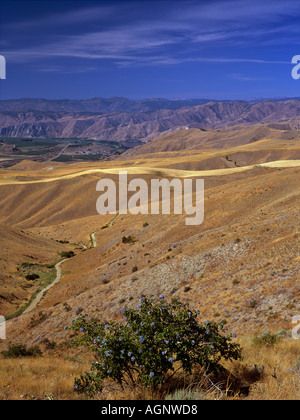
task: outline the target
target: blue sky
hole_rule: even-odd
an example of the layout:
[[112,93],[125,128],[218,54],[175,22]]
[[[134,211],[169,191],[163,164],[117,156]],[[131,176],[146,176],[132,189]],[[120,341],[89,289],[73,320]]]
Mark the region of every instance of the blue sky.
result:
[[0,0],[0,52],[7,60],[7,80],[0,80],[0,99],[28,97],[40,97],[52,99],[123,96],[136,99],[149,97],[184,98],[245,99],[300,96],[300,80],[293,80],[291,76],[291,58],[300,53],[300,0],[279,1],[275,0],[206,0],[92,1],[28,1]]

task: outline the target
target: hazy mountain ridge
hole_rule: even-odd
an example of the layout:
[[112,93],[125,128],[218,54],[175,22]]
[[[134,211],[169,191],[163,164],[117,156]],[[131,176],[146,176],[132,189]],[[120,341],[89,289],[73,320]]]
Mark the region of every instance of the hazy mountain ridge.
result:
[[[90,112],[94,113],[127,112],[145,112],[160,109],[177,109],[186,106],[194,106],[207,103],[213,101],[210,99],[177,99],[151,98],[138,100],[130,99],[123,97],[114,97],[108,98],[94,97],[96,98],[73,100],[69,99],[51,100],[40,98],[26,98],[6,100],[0,100],[0,111],[41,111],[54,112],[58,111],[69,112]],[[213,100],[215,102],[219,102],[221,101]]]
[[[146,142],[163,133],[185,128],[218,129],[243,124],[248,125],[260,123],[270,123],[287,122],[287,128],[298,128],[300,113],[300,100],[295,99],[283,101],[267,100],[253,103],[239,101],[217,102],[210,102],[193,106],[185,106],[175,109],[166,108],[152,109],[147,103],[153,106],[163,106],[178,104],[178,101],[165,101],[160,99],[144,101],[132,101],[125,98],[112,98],[106,99],[97,98],[85,101],[59,101],[33,100],[40,106],[41,110],[17,110],[23,106],[30,106],[28,100],[12,101],[0,101],[0,137],[39,137],[68,138],[72,137],[120,141],[141,140]],[[91,112],[93,103],[106,112],[95,111]],[[139,106],[146,107],[146,110],[134,111]],[[88,104],[82,112],[82,103]],[[81,110],[73,111],[80,104]],[[119,111],[123,106],[127,111]],[[101,108],[100,103],[107,104]],[[186,101],[179,101],[181,104]],[[57,107],[54,112],[53,107]]]

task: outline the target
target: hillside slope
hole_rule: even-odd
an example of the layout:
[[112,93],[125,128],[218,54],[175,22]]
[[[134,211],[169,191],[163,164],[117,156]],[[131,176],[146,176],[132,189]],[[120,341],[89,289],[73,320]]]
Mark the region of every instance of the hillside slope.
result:
[[134,140],[141,140],[145,142],[155,137],[159,134],[186,127],[202,129],[218,129],[241,124],[246,125],[261,123],[273,123],[284,122],[287,129],[291,128],[295,129],[299,128],[300,100],[275,101],[267,100],[255,103],[251,103],[239,101],[217,102],[210,102],[194,106],[186,106],[176,109],[160,109],[140,110],[136,112],[115,111],[95,112],[68,111],[68,105],[64,108],[59,106],[54,110],[49,111],[42,107],[38,110],[17,110],[18,106],[12,110],[0,111],[0,137],[36,137],[69,138],[74,137],[101,140],[127,141]]
[[[87,247],[76,250],[76,255],[62,265],[63,280],[49,291],[34,311],[9,322],[8,333],[10,340],[40,343],[45,337],[58,342],[66,340],[63,326],[71,322],[81,308],[85,308],[89,313],[115,319],[121,316],[120,312],[124,305],[137,305],[139,297],[144,294],[179,296],[194,307],[199,307],[203,318],[225,319],[236,332],[240,333],[260,331],[269,329],[291,328],[291,317],[299,311],[299,234],[298,230],[300,197],[299,192],[300,166],[288,167],[288,163],[282,161],[282,168],[273,167],[231,168],[229,172],[213,172],[208,175],[203,174],[205,182],[205,220],[201,226],[185,226],[185,215],[122,215],[111,224],[107,224],[114,215],[100,216],[96,214],[95,204],[98,196],[95,190],[96,182],[103,177],[111,177],[117,182],[117,176],[108,172],[116,172],[112,161],[110,169],[99,172],[73,173],[73,177],[64,180],[62,174],[76,169],[60,163],[55,170],[61,178],[54,181],[35,183],[7,183],[7,172],[12,178],[14,169],[1,174],[1,191],[6,197],[1,215],[1,222],[7,225],[15,225],[46,241],[51,239],[84,243]],[[130,179],[138,174],[148,182],[158,176],[156,169],[143,175],[137,167]],[[37,316],[41,311],[45,316],[35,329],[29,327],[33,316]],[[20,179],[31,171],[29,163],[23,175],[19,168],[15,173]],[[134,238],[131,244],[122,243],[122,236]],[[39,167],[39,174],[45,177],[53,176]],[[95,232],[96,246],[91,246],[91,232]],[[16,203],[21,195],[23,199],[23,211]]]

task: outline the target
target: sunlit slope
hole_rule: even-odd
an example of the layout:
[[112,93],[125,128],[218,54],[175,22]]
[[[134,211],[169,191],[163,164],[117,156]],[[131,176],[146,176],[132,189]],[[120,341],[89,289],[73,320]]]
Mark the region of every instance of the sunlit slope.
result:
[[[50,176],[41,171],[33,171],[23,172],[22,175],[11,170],[9,174],[0,173],[0,185],[25,185],[45,183],[50,183],[58,181],[68,180],[89,175],[103,174],[110,174],[117,175],[124,170],[130,175],[156,175],[168,177],[176,177],[180,178],[195,177],[204,177],[226,175],[242,172],[253,169],[257,165],[265,167],[281,168],[296,167],[300,166],[300,159],[290,160],[280,160],[238,167],[238,166],[228,168],[205,170],[190,170],[174,169],[170,168],[170,160],[168,157],[166,167],[163,166],[164,163],[162,159],[151,162],[135,162],[138,166],[125,166],[130,162],[123,162],[123,165],[118,162],[113,162],[113,164],[100,163],[95,168],[93,164],[85,164],[90,169],[79,169],[80,165],[71,165],[58,168],[52,172]],[[181,165],[187,162],[180,159]],[[147,166],[147,163],[153,164],[153,166]]]
[[119,170],[124,170],[133,175],[154,175],[158,172],[167,177],[193,177],[225,175],[250,169],[257,164],[278,167],[298,166],[300,159],[300,131],[274,129],[264,126],[256,126],[253,128],[237,127],[225,130],[204,131],[194,129],[180,130],[158,137],[144,145],[130,150],[116,159],[108,161],[67,164],[52,163],[23,162],[7,170],[0,171],[0,185],[44,183],[71,179],[92,174],[118,174]]
[[[295,311],[299,311],[299,218],[300,200],[299,191],[300,171],[299,140],[296,133],[276,129],[276,136],[265,138],[271,131],[259,133],[254,128],[252,132],[233,131],[221,133],[213,132],[216,137],[202,146],[190,137],[200,134],[190,130],[172,133],[172,142],[179,135],[183,135],[188,147],[177,150],[158,150],[134,154],[138,149],[115,160],[87,163],[68,164],[49,162],[40,163],[25,161],[0,173],[0,226],[9,230],[2,233],[3,249],[1,264],[3,284],[15,297],[2,307],[6,314],[20,307],[34,290],[24,279],[24,273],[18,272],[17,267],[24,262],[38,264],[55,261],[62,250],[74,249],[76,255],[62,265],[62,280],[51,289],[32,313],[43,311],[49,315],[47,323],[33,331],[27,328],[32,315],[27,314],[15,320],[11,328],[14,338],[34,339],[39,334],[58,340],[62,338],[61,325],[74,318],[79,308],[88,308],[91,313],[99,311],[106,317],[118,317],[121,307],[127,304],[136,305],[141,294],[178,295],[195,306],[200,306],[203,316],[208,318],[225,319],[238,331],[283,327],[287,328]],[[96,213],[96,202],[99,194],[96,190],[97,181],[106,176],[118,183],[119,170],[128,171],[128,181],[137,177],[145,179],[149,186],[152,178],[203,178],[205,182],[205,217],[202,225],[190,227],[185,224],[185,215],[122,215],[111,225],[112,215],[101,216]],[[121,242],[124,236],[131,236],[134,240],[128,244]],[[68,313],[64,308],[66,303],[71,307]],[[201,136],[213,135],[202,131]],[[221,147],[222,141],[228,144],[225,148]]]
[[59,252],[62,252],[66,247],[53,240],[48,239],[35,233],[26,231],[0,223],[0,244],[1,248],[0,259],[0,314],[3,315],[13,312],[26,302],[31,295],[37,288],[37,281],[26,280],[25,275],[30,274],[34,265],[36,270],[38,269],[46,272],[48,270],[40,268],[44,265],[50,264],[59,258]]
[[[11,325],[10,335],[30,340],[39,335],[58,340],[63,339],[62,327],[73,319],[80,308],[86,308],[89,312],[108,317],[119,317],[123,305],[137,305],[139,297],[143,294],[178,296],[200,308],[202,316],[206,318],[226,319],[237,332],[268,328],[288,328],[293,314],[299,310],[299,196],[300,167],[273,168],[272,164],[267,167],[258,166],[243,172],[237,170],[226,176],[205,176],[205,218],[202,225],[190,227],[185,224],[185,215],[121,215],[111,227],[102,229],[112,216],[97,216],[95,207],[97,196],[95,185],[101,174],[89,174],[53,182],[16,185],[1,185],[1,192],[5,192],[7,208],[1,213],[7,223],[15,223],[48,239],[52,236],[57,240],[83,240],[88,248],[76,251],[76,256],[65,262],[62,268],[63,276],[61,282],[49,291],[33,313],[42,311],[48,315],[47,323],[39,325],[35,331],[26,328],[33,314],[24,315]],[[25,211],[31,202],[32,207],[29,213],[17,209],[16,198],[23,196],[23,204]],[[95,232],[97,247],[88,246],[91,232]],[[135,240],[128,244],[122,242],[122,236],[130,236]],[[66,303],[72,308],[67,313],[64,308]],[[145,179],[149,183],[153,175],[146,175]],[[106,174],[116,180],[118,175]]]
[[287,147],[300,140],[300,130],[286,129],[285,125],[277,124],[275,129],[269,125],[259,124],[252,126],[235,126],[220,130],[212,130],[188,129],[178,130],[160,135],[156,137],[152,140],[142,145],[129,150],[123,155],[128,156],[132,156],[162,152],[170,152],[179,151],[182,153],[192,150],[204,149],[230,149],[238,146],[251,145],[255,148],[257,143],[262,140],[271,139],[278,140],[278,144],[285,144]]

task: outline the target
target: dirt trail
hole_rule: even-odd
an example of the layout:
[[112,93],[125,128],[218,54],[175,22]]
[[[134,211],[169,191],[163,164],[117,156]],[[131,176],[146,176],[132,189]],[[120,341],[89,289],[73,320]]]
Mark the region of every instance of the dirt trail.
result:
[[[95,231],[90,234],[91,244],[91,248],[95,248],[97,245],[97,243],[95,235],[97,231]],[[113,225],[113,223],[117,220],[120,215],[120,213],[117,213],[107,224],[105,227],[109,227]]]
[[[61,281],[62,274],[61,265],[67,260],[67,258],[55,264],[56,273],[56,277],[54,281],[46,287],[40,291],[30,304],[23,312],[23,314],[29,313],[30,312],[35,309],[40,302],[46,292],[52,288],[55,285]],[[94,248],[97,246],[97,242],[95,236],[96,231],[95,231],[90,234],[91,242],[91,247]],[[118,213],[108,222],[107,227],[111,226],[114,222],[120,215],[120,213]],[[86,245],[84,248],[87,249]]]
[[31,303],[27,309],[22,313],[25,314],[32,311],[32,310],[36,308],[36,307],[39,303],[43,297],[44,293],[45,293],[50,289],[56,284],[60,282],[62,276],[61,265],[68,259],[64,259],[55,265],[56,273],[56,277],[54,281],[46,287],[40,291],[33,301]]
[[97,246],[97,242],[95,236],[96,231],[90,234],[91,244],[91,248],[95,248]]

